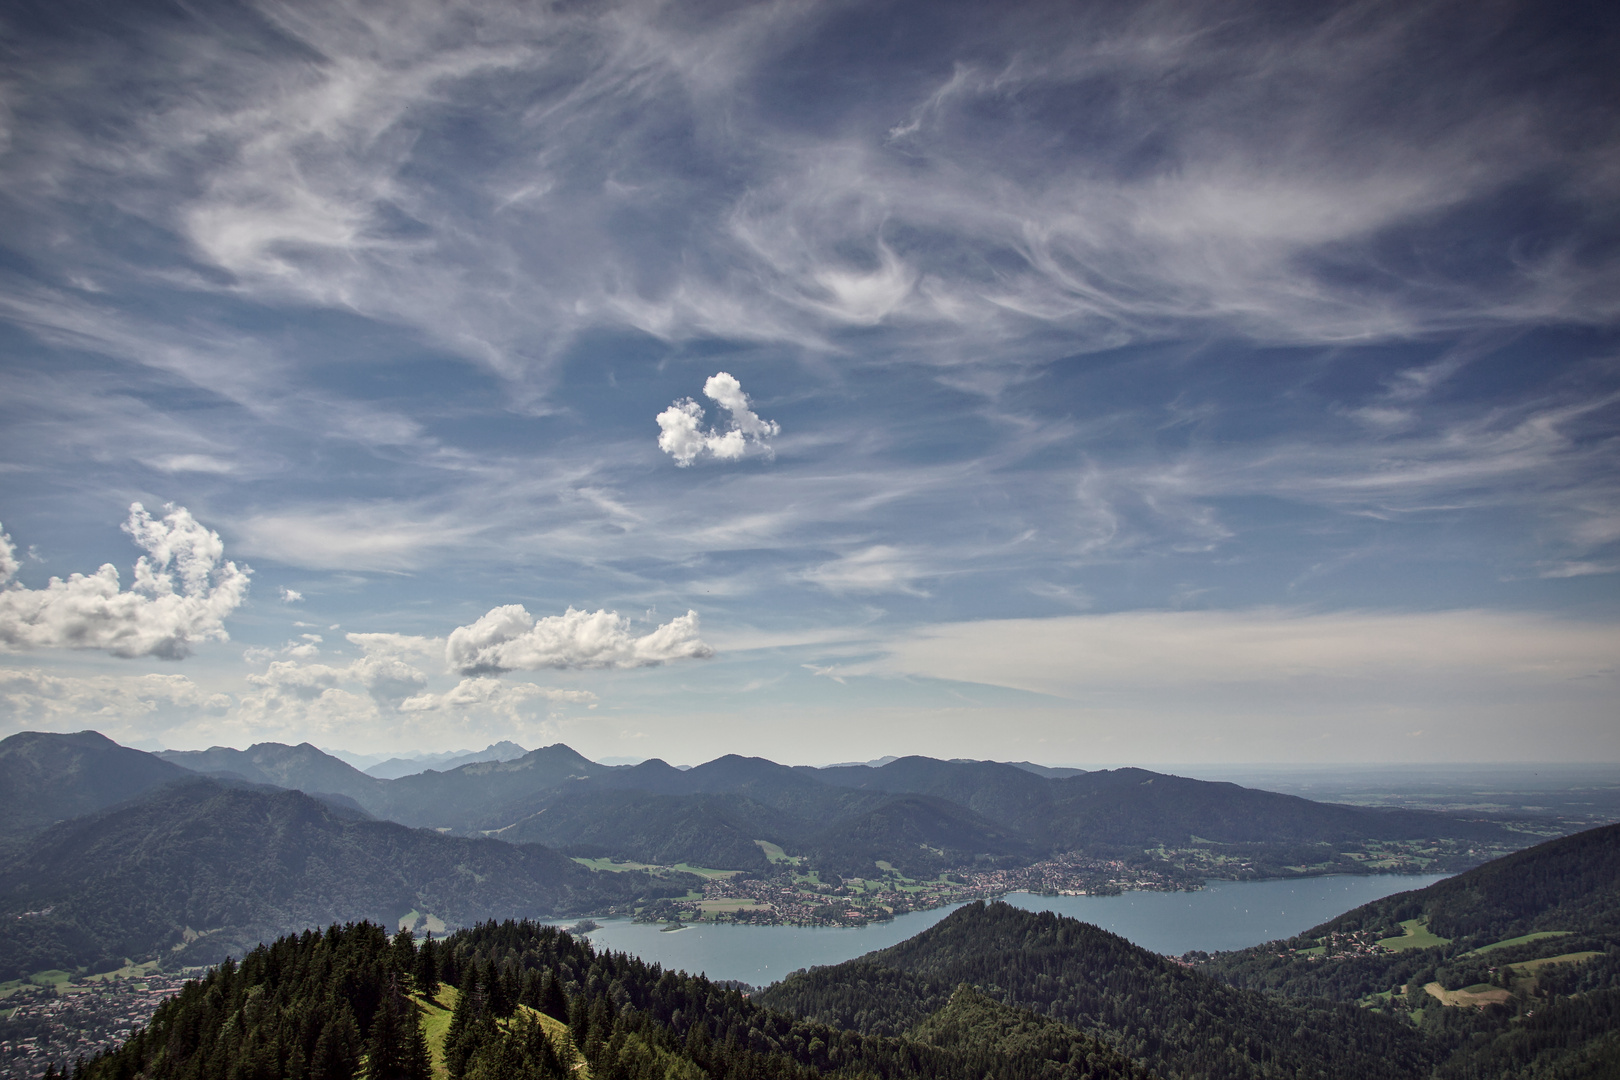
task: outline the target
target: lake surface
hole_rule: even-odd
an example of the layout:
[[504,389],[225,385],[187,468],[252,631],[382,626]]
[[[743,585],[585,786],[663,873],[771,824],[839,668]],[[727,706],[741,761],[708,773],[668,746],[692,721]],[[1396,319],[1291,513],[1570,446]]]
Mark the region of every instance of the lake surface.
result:
[[[1004,899],[1027,910],[1047,910],[1093,923],[1152,951],[1176,955],[1194,949],[1209,951],[1236,949],[1291,936],[1355,907],[1397,892],[1425,887],[1448,875],[1367,875],[1256,882],[1211,881],[1202,891],[1187,893],[1129,892],[1113,897],[1054,897],[1015,892]],[[855,928],[697,924],[680,931],[663,932],[658,924],[637,924],[625,919],[603,919],[601,928],[588,935],[597,947],[627,952],[670,968],[765,986],[802,967],[839,963],[912,937],[945,918],[958,905],[901,915],[891,921]]]

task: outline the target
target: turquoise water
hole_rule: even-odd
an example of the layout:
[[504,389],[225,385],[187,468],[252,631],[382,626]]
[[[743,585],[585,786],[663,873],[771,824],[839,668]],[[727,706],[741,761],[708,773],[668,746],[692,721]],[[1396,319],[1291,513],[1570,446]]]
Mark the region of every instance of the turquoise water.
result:
[[[1352,908],[1396,892],[1426,887],[1447,875],[1368,875],[1257,882],[1212,881],[1201,891],[1189,893],[1130,892],[1114,897],[1051,897],[1015,892],[1005,900],[1028,910],[1049,910],[1095,924],[1153,951],[1175,955],[1194,949],[1211,951],[1241,948],[1295,934]],[[696,925],[674,932],[622,919],[603,919],[601,928],[589,935],[597,947],[628,952],[664,966],[764,986],[802,967],[839,963],[912,937],[942,920],[954,907],[905,914],[889,922],[854,928],[774,926]]]

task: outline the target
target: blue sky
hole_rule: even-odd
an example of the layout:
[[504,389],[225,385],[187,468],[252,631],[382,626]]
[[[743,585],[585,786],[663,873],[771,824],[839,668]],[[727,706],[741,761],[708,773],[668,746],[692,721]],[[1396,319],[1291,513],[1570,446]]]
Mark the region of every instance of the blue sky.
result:
[[1620,760],[1620,427],[1620,159],[1615,12],[1606,4],[661,4],[323,3],[7,5],[0,96],[0,522],[10,539],[0,558],[0,731],[94,727],[139,746],[295,741],[356,750],[449,749],[500,739],[686,762],[734,751],[809,763],[908,753],[1064,762]]

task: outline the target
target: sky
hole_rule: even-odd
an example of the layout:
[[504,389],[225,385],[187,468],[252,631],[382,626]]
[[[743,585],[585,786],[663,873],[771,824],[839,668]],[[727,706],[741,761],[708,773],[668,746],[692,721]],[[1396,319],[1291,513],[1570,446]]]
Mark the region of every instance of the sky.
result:
[[10,1],[0,9],[0,732],[95,729],[143,749],[289,741],[374,754],[565,742],[592,757],[698,762],[730,752],[815,764],[909,753],[1065,763],[1620,762],[1620,9],[1601,3],[723,3]]

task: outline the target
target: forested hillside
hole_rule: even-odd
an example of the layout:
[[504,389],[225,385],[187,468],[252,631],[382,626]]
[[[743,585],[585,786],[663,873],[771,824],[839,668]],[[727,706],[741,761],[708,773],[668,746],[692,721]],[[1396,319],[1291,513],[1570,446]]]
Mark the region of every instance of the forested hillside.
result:
[[390,923],[414,909],[462,926],[493,916],[597,913],[642,898],[684,894],[696,880],[677,875],[661,880],[642,873],[598,874],[545,847],[457,837],[371,820],[299,793],[192,777],[148,793],[133,803],[53,826],[0,871],[0,913],[9,925],[0,942],[0,979],[59,967],[99,970],[181,947],[190,963],[216,960],[289,930],[340,920],[374,919]]
[[1297,1000],[1312,998],[1356,1003],[1407,1018],[1448,1056],[1440,1077],[1476,1078],[1620,1076],[1620,885],[1620,826],[1607,826],[1550,841],[1416,891],[1398,894],[1354,909],[1295,938],[1213,957],[1203,968],[1235,985]]
[[185,769],[140,751],[126,748],[92,730],[73,734],[19,733],[0,741],[0,844],[32,836],[60,820],[81,816],[130,799],[152,788],[188,775]]
[[596,953],[589,944],[547,926],[489,923],[418,947],[405,932],[390,938],[375,924],[354,924],[282,939],[218,968],[158,1009],[150,1025],[117,1051],[86,1064],[76,1075],[86,1080],[252,1080],[278,1078],[345,1080],[358,1074],[401,1080],[427,1080],[436,1064],[455,1080],[563,1080],[585,1065],[596,1080],[663,1077],[679,1080],[804,1080],[819,1075],[915,1080],[1148,1080],[1148,1072],[1095,1038],[963,990],[908,1038],[870,1036],[776,1014],[706,979],[668,971],[622,955]]
[[[1220,955],[1209,966],[1236,985],[1276,990],[1285,994],[1355,1000],[1445,968],[1453,979],[1495,966],[1499,961],[1530,960],[1554,943],[1560,953],[1620,944],[1620,825],[1603,827],[1553,840],[1493,861],[1420,890],[1399,893],[1351,910],[1290,940]],[[1347,943],[1387,940],[1400,946],[1408,924],[1420,925],[1433,943],[1429,948],[1351,949]],[[1502,949],[1498,943],[1538,934],[1556,935],[1556,941],[1528,941]],[[1314,950],[1345,954],[1325,957]]]
[[911,1029],[948,1004],[958,985],[974,986],[1003,1004],[1023,1006],[1109,1041],[1164,1075],[1244,1078],[1312,1076],[1410,1077],[1434,1064],[1431,1046],[1407,1024],[1346,1005],[1285,1001],[1230,987],[1085,923],[1047,913],[1030,913],[999,902],[965,905],[931,929],[896,946],[843,964],[797,973],[762,993],[760,1003],[803,1017],[872,1034],[895,1034]]

